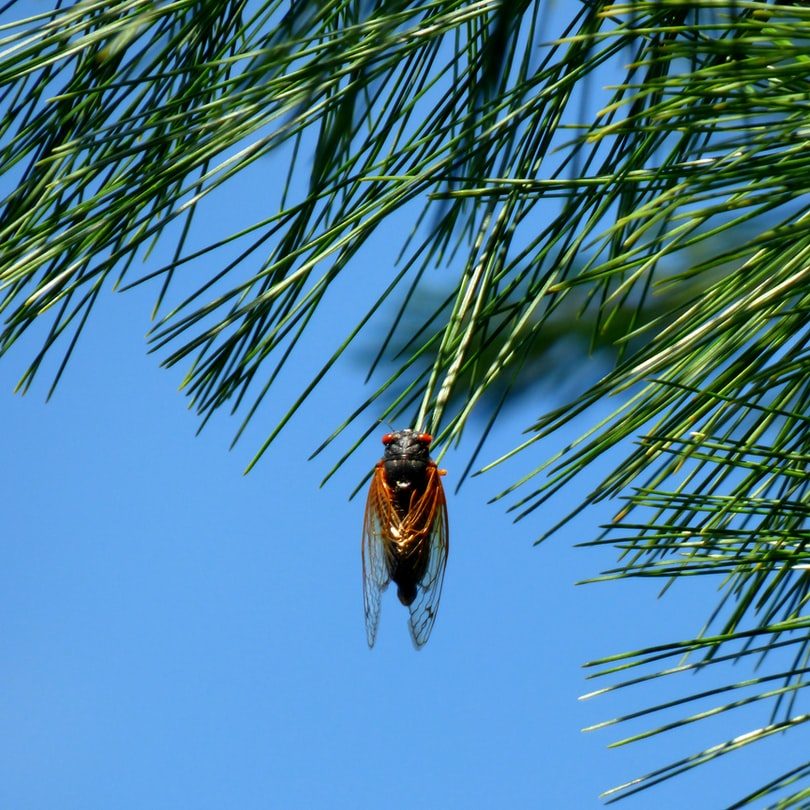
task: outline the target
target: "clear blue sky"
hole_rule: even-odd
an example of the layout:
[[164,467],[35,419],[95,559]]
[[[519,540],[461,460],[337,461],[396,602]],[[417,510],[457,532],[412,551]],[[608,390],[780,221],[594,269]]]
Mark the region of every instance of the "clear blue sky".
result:
[[[573,583],[610,563],[609,555],[570,547],[590,532],[600,516],[591,513],[541,549],[530,544],[551,516],[513,525],[500,507],[484,504],[517,470],[476,479],[450,499],[451,553],[439,617],[427,647],[417,654],[408,640],[404,610],[386,593],[377,648],[368,651],[363,627],[359,545],[362,499],[348,503],[347,494],[381,452],[377,437],[326,489],[317,488],[327,462],[304,460],[360,390],[361,367],[348,364],[325,386],[251,475],[241,471],[265,428],[260,423],[233,454],[226,451],[236,421],[223,418],[195,439],[195,421],[174,389],[176,380],[143,351],[147,298],[137,293],[106,300],[52,403],[43,404],[43,385],[24,399],[9,393],[24,353],[2,361],[4,538],[0,548],[0,807],[16,810],[106,810],[110,808],[378,808],[597,807],[599,790],[752,726],[726,720],[654,743],[607,752],[613,732],[579,733],[582,726],[646,704],[653,691],[581,703],[576,698],[590,688],[579,665],[590,657],[690,635],[704,614],[694,599],[712,587],[680,588],[660,602],[651,583],[575,587]],[[676,807],[700,785],[708,808],[722,805],[769,774],[774,743],[626,803],[628,807]],[[445,460],[450,485],[466,457],[450,455]],[[494,444],[500,444],[526,411],[512,414]]]
[[[609,510],[588,512],[539,549],[531,542],[594,481],[584,481],[551,509],[517,525],[489,498],[531,466],[529,460],[472,480],[450,500],[451,550],[439,616],[427,648],[415,653],[406,631],[406,611],[386,593],[377,645],[371,652],[365,642],[360,571],[362,497],[349,503],[347,495],[382,453],[377,436],[322,490],[318,485],[335,456],[305,461],[314,448],[368,393],[359,356],[350,357],[312,398],[249,477],[241,472],[278,414],[283,413],[316,363],[315,353],[348,332],[359,297],[387,284],[390,263],[378,252],[398,234],[389,232],[362,253],[308,336],[308,343],[234,453],[226,449],[239,422],[222,416],[195,438],[197,423],[176,391],[179,374],[160,370],[143,339],[155,288],[104,298],[52,402],[44,405],[45,378],[24,399],[10,393],[38,341],[32,336],[0,364],[3,517],[0,559],[0,810],[201,810],[279,808],[591,808],[607,787],[767,722],[765,711],[726,717],[653,741],[610,752],[605,746],[626,730],[581,734],[581,727],[711,683],[693,678],[581,704],[576,697],[598,685],[586,681],[580,664],[593,657],[695,635],[714,600],[714,581],[693,582],[656,601],[658,582],[574,586],[612,563],[612,552],[571,548],[592,536]],[[623,803],[630,808],[717,808],[767,780],[787,748],[772,740]],[[508,413],[485,458],[497,456],[548,402]],[[253,220],[239,205],[212,208],[196,223],[201,233]],[[247,187],[228,191],[230,201],[254,197],[279,170],[264,160]],[[472,422],[468,446],[444,458],[450,490],[475,442]],[[626,734],[682,716],[682,710],[629,727]],[[804,738],[791,733],[789,752]]]

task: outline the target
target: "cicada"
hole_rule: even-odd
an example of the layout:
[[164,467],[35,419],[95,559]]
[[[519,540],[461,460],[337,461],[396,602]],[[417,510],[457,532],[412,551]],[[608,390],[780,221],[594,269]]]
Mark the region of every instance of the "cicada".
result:
[[399,601],[408,608],[410,633],[416,647],[420,648],[428,641],[436,616],[448,554],[449,540],[446,499],[441,480],[444,470],[439,470],[429,454],[432,435],[406,429],[383,435],[384,456],[375,466],[366,504],[362,544],[364,599],[367,637],[370,648],[374,645],[380,613],[381,595],[391,581],[396,584]]

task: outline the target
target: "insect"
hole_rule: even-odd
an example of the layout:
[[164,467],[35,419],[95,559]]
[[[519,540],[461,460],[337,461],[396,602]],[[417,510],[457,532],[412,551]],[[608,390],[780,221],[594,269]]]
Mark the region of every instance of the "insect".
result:
[[406,429],[383,435],[384,455],[375,467],[366,503],[362,544],[364,601],[367,638],[370,648],[374,645],[380,613],[381,595],[392,580],[397,586],[398,599],[409,609],[409,628],[415,647],[420,648],[427,642],[436,617],[449,546],[447,507],[441,477],[444,473],[429,456],[432,435]]

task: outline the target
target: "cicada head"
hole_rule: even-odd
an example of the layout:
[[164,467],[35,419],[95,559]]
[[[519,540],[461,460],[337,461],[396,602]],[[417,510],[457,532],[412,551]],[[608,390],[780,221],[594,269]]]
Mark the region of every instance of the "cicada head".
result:
[[418,433],[409,428],[403,430],[385,434],[381,439],[385,446],[384,461],[403,459],[426,463],[430,460],[429,450],[432,439],[432,435],[425,433]]

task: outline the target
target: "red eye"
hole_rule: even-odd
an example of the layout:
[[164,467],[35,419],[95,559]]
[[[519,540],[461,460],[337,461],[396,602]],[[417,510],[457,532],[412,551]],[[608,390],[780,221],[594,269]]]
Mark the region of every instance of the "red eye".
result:
[[419,441],[429,445],[433,441],[433,437],[431,434],[423,433],[417,436]]
[[394,441],[394,434],[388,433],[383,435],[382,440],[382,444],[386,445]]

